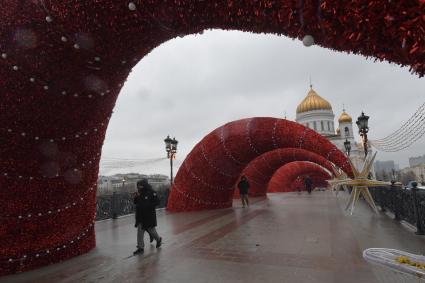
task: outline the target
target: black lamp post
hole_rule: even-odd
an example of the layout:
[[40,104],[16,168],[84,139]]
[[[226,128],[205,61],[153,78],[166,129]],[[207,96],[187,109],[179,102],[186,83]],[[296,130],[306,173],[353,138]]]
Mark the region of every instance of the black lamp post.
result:
[[171,170],[170,175],[170,181],[172,185],[173,183],[173,159],[175,159],[175,157],[177,150],[177,146],[178,142],[175,138],[171,139],[168,134],[166,139],[164,139],[164,140],[166,148],[167,156],[168,159],[170,159],[170,166]]
[[124,177],[122,180],[122,191],[124,191],[126,180]]
[[350,156],[351,146],[350,140],[349,142],[347,138],[346,141],[345,140],[344,145],[347,155]]
[[369,116],[366,116],[363,111],[361,115],[362,116],[359,116],[356,122],[357,125],[359,129],[359,133],[362,138],[365,155],[366,158],[368,153],[368,148],[367,144],[368,140],[367,138],[367,134],[369,130],[368,125]]
[[348,127],[345,127],[345,136],[348,137],[350,135]]

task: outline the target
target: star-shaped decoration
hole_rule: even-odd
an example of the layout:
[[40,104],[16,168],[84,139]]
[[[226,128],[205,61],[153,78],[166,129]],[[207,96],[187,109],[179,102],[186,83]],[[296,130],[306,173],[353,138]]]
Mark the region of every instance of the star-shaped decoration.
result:
[[342,170],[336,166],[332,164],[334,171],[333,169],[333,174],[335,177],[334,179],[330,180],[332,182],[329,182],[333,191],[334,189],[337,197],[338,195],[338,194],[341,189],[344,190],[344,186],[338,183],[341,181],[345,181],[348,177],[346,173]]
[[344,179],[336,177],[335,179],[327,181],[333,186],[345,185],[353,187],[348,204],[347,205],[346,210],[350,209],[350,215],[352,215],[356,204],[358,200],[360,195],[362,195],[366,201],[377,214],[377,208],[371,195],[368,188],[372,186],[374,187],[385,186],[389,185],[391,183],[370,179],[368,179],[369,172],[377,154],[376,151],[372,158],[365,159],[362,170],[360,171],[355,167],[349,157],[348,159],[355,179],[352,179],[347,177]]

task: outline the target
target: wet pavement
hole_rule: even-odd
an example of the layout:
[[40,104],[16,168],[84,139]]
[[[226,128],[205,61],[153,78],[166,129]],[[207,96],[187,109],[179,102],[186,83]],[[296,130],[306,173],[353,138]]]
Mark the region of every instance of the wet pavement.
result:
[[386,282],[393,279],[390,273],[374,267],[365,262],[362,257],[362,250],[371,247],[381,247],[394,248],[420,254],[425,253],[425,238],[414,234],[412,230],[383,213],[376,215],[361,201],[351,217],[343,209],[348,199],[348,194],[340,193],[337,198],[332,192],[313,192],[313,194],[283,193],[268,194],[267,198],[252,199],[252,205],[248,208],[242,208],[239,201],[235,200],[233,208],[198,212],[170,214],[163,210],[158,211],[158,232],[163,238],[163,246],[159,249],[155,249],[155,243],[149,244],[145,234],[145,254],[136,256],[131,256],[136,247],[136,232],[133,215],[113,220],[99,221],[96,225],[97,247],[89,253],[58,264],[19,274],[0,278],[0,282],[165,282],[289,282],[303,283],[308,282],[363,283]]

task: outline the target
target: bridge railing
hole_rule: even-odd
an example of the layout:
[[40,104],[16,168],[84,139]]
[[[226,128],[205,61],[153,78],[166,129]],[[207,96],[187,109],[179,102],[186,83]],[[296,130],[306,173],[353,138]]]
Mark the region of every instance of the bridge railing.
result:
[[[97,196],[96,201],[96,220],[103,220],[111,218],[115,219],[119,216],[126,215],[134,213],[135,207],[133,201],[133,193],[124,192],[120,193],[115,193],[107,195],[101,195]],[[162,208],[166,207],[167,200],[168,196],[168,191],[164,191],[159,193],[160,203],[157,208]]]
[[425,190],[416,188],[408,189],[404,188],[400,185],[390,185],[392,186],[384,187],[370,188],[370,191],[375,202],[381,209],[384,212],[388,210],[394,215],[394,219],[398,221],[404,221],[412,225],[416,226],[416,234],[420,235],[424,235],[425,219]]

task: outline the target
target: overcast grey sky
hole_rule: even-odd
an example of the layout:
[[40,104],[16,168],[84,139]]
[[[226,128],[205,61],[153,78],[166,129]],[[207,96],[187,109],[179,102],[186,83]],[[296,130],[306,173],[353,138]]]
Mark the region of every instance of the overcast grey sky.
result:
[[[145,159],[165,157],[164,139],[168,133],[179,141],[177,163],[181,162],[197,142],[214,129],[228,122],[246,117],[267,116],[283,118],[286,110],[288,119],[294,120],[296,107],[306,95],[309,89],[309,75],[317,93],[330,102],[337,119],[341,113],[343,103],[354,122],[363,109],[370,117],[370,139],[382,138],[400,127],[424,101],[425,79],[409,73],[408,69],[384,62],[374,62],[361,56],[339,53],[316,46],[305,47],[301,42],[278,36],[213,30],[200,35],[174,39],[158,47],[135,66],[120,94],[107,132],[107,136],[103,147],[102,158],[128,158]],[[425,154],[425,137],[406,150],[396,153],[378,153],[377,160],[394,160],[403,167],[408,165],[408,157]],[[169,174],[169,160],[164,159],[153,162],[147,162],[136,168],[123,168],[119,170],[101,169],[102,174],[133,171],[144,173],[158,173]]]

